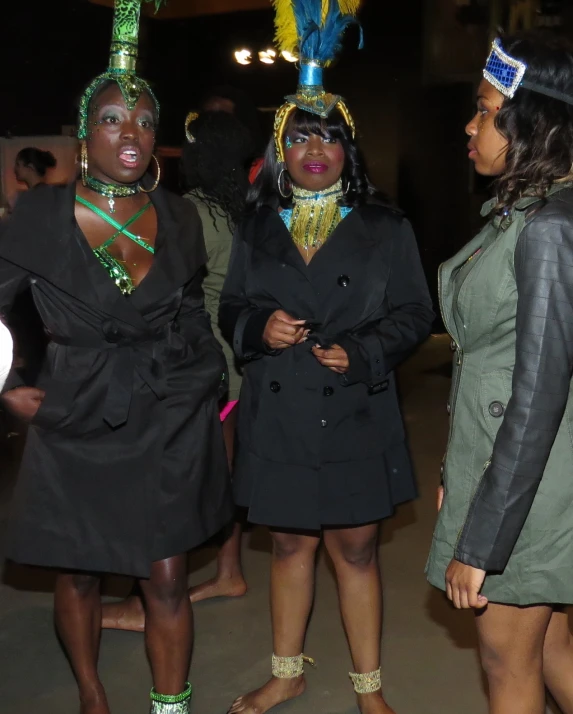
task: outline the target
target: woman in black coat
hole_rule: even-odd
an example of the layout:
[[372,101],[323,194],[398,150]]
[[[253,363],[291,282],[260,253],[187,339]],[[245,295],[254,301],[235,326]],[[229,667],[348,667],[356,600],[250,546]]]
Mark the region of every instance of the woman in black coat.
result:
[[[250,199],[250,214],[238,229],[220,307],[220,326],[239,358],[247,361],[239,405],[238,438],[235,467],[235,494],[238,505],[248,507],[250,521],[270,526],[273,543],[272,598],[274,646],[273,677],[264,687],[237,700],[230,711],[257,714],[303,692],[301,651],[313,596],[315,554],[322,535],[336,568],[342,611],[356,673],[362,678],[359,704],[363,713],[391,713],[380,692],[381,589],[377,556],[379,522],[393,513],[395,505],[415,498],[416,492],[392,370],[427,336],[434,316],[412,229],[401,213],[378,202],[368,182],[350,129],[337,108],[325,120],[297,108],[287,126],[285,144],[286,171],[280,169],[272,141]],[[315,221],[317,215],[329,222],[326,234]]]
[[56,624],[78,681],[83,714],[110,714],[97,669],[101,614],[99,573],[116,573],[138,577],[146,606],[146,642],[153,673],[152,712],[187,712],[190,688],[186,682],[192,646],[192,616],[187,590],[186,552],[220,530],[232,517],[225,453],[217,405],[226,364],[203,304],[201,284],[206,257],[200,219],[193,204],[167,192],[144,175],[152,158],[157,118],[156,104],[145,90],[131,107],[114,81],[103,82],[88,106],[89,129],[83,148],[83,177],[69,186],[40,187],[22,197],[0,238],[0,309],[8,310],[17,292],[28,285],[50,340],[37,388],[23,386],[15,372],[5,386],[4,403],[30,425],[9,526],[6,555],[18,562],[61,569],[55,592]]

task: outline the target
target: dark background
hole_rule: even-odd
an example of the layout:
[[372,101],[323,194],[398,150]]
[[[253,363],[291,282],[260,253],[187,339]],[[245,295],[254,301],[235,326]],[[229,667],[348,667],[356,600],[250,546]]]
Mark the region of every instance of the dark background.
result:
[[[485,183],[475,181],[467,156],[464,126],[473,111],[473,95],[487,51],[492,18],[505,20],[510,0],[366,0],[360,18],[363,27],[365,48],[358,52],[358,32],[350,30],[340,63],[326,71],[326,87],[345,96],[357,122],[360,142],[375,184],[395,198],[414,224],[429,282],[435,295],[437,265],[469,239],[479,223],[479,203],[487,196]],[[88,81],[106,68],[113,11],[83,0],[19,2],[13,0],[0,10],[0,135],[60,134],[62,125],[75,123],[77,100]],[[233,51],[246,45],[255,52],[273,45],[273,12],[242,12],[183,20],[142,19],[139,73],[152,83],[162,105],[160,144],[181,146],[184,119],[206,89],[215,84],[233,84],[247,91],[259,107],[276,107],[296,85],[296,67],[282,60],[269,67],[256,61],[244,68],[233,60]],[[553,13],[569,13],[567,0],[546,0],[545,5]],[[269,135],[272,113],[262,113],[263,123]]]

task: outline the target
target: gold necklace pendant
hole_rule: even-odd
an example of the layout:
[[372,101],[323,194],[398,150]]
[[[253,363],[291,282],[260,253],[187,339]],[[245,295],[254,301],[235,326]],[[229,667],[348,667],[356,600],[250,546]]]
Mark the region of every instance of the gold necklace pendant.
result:
[[341,215],[339,201],[343,197],[342,182],[340,179],[336,184],[323,191],[317,192],[308,191],[297,187],[293,188],[293,211],[290,230],[294,243],[307,251],[311,248],[316,249],[322,247],[341,220]]

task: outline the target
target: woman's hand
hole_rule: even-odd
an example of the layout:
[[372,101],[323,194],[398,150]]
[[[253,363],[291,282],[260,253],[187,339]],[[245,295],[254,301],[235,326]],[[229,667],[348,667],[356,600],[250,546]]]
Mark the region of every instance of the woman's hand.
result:
[[437,511],[440,512],[443,503],[444,493],[444,488],[441,484],[438,488],[437,493]]
[[18,387],[6,392],[2,397],[3,402],[9,411],[24,422],[30,422],[36,414],[45,396],[44,390],[39,389],[32,387]]
[[282,349],[293,346],[304,340],[307,331],[304,326],[306,321],[295,319],[282,310],[276,310],[270,317],[266,325],[263,335],[263,340],[268,347],[272,349]]
[[452,559],[446,572],[446,590],[448,599],[452,602],[457,609],[467,609],[469,608],[480,609],[484,608],[488,603],[488,599],[484,596],[479,594],[485,579],[486,571],[464,564],[454,559]]
[[340,346],[336,344],[326,350],[317,345],[313,346],[312,351],[314,355],[320,364],[339,374],[345,374],[349,369],[349,360],[346,351]]

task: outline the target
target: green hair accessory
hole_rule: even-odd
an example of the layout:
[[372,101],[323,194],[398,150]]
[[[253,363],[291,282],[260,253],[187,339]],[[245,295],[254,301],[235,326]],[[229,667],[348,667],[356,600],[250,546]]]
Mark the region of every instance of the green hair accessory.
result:
[[85,90],[80,101],[78,125],[78,136],[79,140],[86,140],[88,133],[88,119],[89,105],[93,96],[105,81],[113,81],[119,86],[128,109],[133,109],[142,93],[147,92],[154,102],[157,114],[159,114],[159,103],[148,83],[136,75],[141,4],[143,2],[154,2],[157,11],[164,0],[115,0],[112,37],[109,59],[108,69],[92,81]]

